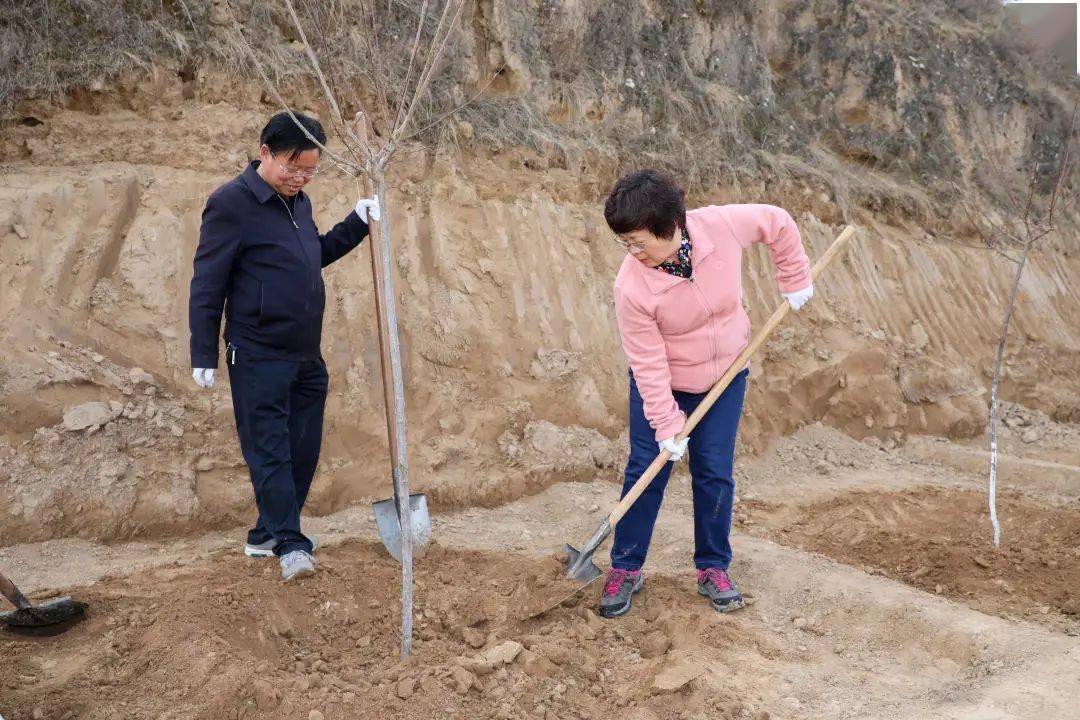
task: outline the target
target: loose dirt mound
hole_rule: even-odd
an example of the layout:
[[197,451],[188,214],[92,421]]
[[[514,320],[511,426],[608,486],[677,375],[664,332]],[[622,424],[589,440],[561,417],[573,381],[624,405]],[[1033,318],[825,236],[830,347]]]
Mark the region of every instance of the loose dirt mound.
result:
[[[754,474],[747,484],[757,497],[739,503],[749,534],[736,533],[734,575],[753,602],[738,614],[719,616],[696,594],[692,569],[691,491],[680,475],[669,486],[646,567],[646,584],[629,615],[605,622],[593,615],[597,586],[577,603],[523,623],[516,589],[551,569],[546,550],[587,537],[601,508],[618,490],[600,483],[562,483],[494,511],[476,508],[436,517],[440,543],[418,563],[416,659],[398,663],[398,568],[375,543],[341,544],[341,527],[362,527],[360,514],[339,516],[313,530],[329,541],[321,556],[322,574],[286,587],[274,563],[240,558],[220,535],[153,546],[137,544],[117,548],[67,543],[60,563],[56,544],[0,551],[0,563],[30,587],[51,588],[91,602],[93,617],[65,636],[30,641],[0,634],[0,711],[7,720],[255,718],[588,718],[617,716],[641,720],[876,718],[883,720],[1071,717],[1080,682],[1080,642],[1060,602],[1043,617],[1046,627],[980,612],[968,606],[1017,615],[995,578],[1012,584],[1020,605],[1043,605],[1040,594],[1069,589],[1077,567],[1069,557],[1079,522],[1070,504],[1056,509],[1046,497],[1002,498],[1006,540],[1060,563],[1056,569],[988,553],[980,493],[968,495],[952,486],[959,477],[936,468],[889,461],[892,455],[859,443],[835,443],[821,427],[791,440],[775,465]],[[69,589],[62,575],[41,572],[55,562],[68,567],[78,561],[117,573],[111,578],[69,570],[69,577],[93,578],[93,586]],[[805,467],[815,464],[815,449],[834,461],[828,475],[779,471],[802,451]],[[907,585],[901,582],[920,569],[911,558],[919,556],[931,571]],[[964,553],[975,550],[992,566],[980,582],[982,568]],[[797,547],[832,553],[856,565],[850,566]]]
[[993,549],[985,494],[974,492],[925,487],[901,492],[852,492],[825,502],[802,507],[797,517],[771,534],[781,543],[826,554],[836,559],[960,601],[982,611],[1006,617],[1022,617],[1061,629],[1080,630],[1080,507],[1053,507],[1013,494],[999,497],[998,511],[1003,527],[1003,544],[998,550]]
[[721,647],[755,647],[751,631],[714,619],[670,580],[656,579],[638,617],[619,623],[604,623],[584,606],[558,609],[532,622],[519,622],[510,595],[525,563],[520,557],[448,551],[436,545],[418,565],[417,638],[412,661],[399,663],[398,566],[375,545],[354,543],[330,549],[321,560],[321,574],[289,586],[281,584],[276,563],[229,556],[184,569],[168,568],[103,583],[76,593],[92,606],[93,618],[61,638],[26,640],[0,635],[0,656],[8,669],[0,683],[8,720],[90,718],[433,718],[602,717],[616,706],[641,718],[755,718],[757,711],[714,683],[726,665]]

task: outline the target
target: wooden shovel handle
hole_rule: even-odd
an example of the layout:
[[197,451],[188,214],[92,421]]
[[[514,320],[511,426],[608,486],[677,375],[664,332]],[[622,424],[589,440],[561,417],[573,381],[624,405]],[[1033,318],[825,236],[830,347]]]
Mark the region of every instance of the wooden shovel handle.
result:
[[[399,453],[397,406],[393,384],[390,342],[389,338],[390,332],[388,317],[383,301],[386,291],[386,281],[381,261],[382,245],[381,229],[379,223],[372,220],[369,215],[369,241],[376,310],[381,361],[380,365],[383,384],[386,419],[390,449],[391,464],[396,463]],[[357,113],[355,126],[357,135],[363,144],[369,145],[369,119],[362,113]],[[360,192],[360,179],[356,180],[358,192],[365,197],[373,197],[373,186],[370,175],[366,175],[363,184],[364,190]],[[398,490],[395,486],[395,499]]]
[[[734,377],[745,368],[749,360],[786,316],[791,308],[786,299],[775,310],[765,324],[736,358],[687,420],[683,430],[676,439],[680,440],[688,436],[728,386]],[[669,460],[671,456],[669,451],[663,449],[630,490],[614,508],[609,516],[609,522],[612,529],[629,509]],[[814,282],[835,257],[842,252],[855,232],[855,227],[848,224],[811,270],[811,281]]]

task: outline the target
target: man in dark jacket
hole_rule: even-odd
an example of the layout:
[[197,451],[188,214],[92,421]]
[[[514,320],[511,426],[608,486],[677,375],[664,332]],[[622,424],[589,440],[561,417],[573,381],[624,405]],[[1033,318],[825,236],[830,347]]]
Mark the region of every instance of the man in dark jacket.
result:
[[[248,534],[245,554],[254,557],[279,556],[285,581],[314,573],[314,542],[300,531],[300,515],[318,463],[329,376],[319,348],[326,295],[320,269],[349,253],[368,233],[368,219],[378,221],[378,200],[360,199],[354,211],[325,234],[320,234],[313,220],[310,198],[301,190],[319,171],[320,150],[286,112],[273,116],[261,132],[259,157],[243,173],[214,191],[204,210],[190,293],[189,316],[193,377],[200,387],[212,387],[218,362],[221,318],[225,314],[226,359],[241,450],[250,472],[259,518]],[[310,135],[325,145],[325,133],[316,119],[294,113]]]

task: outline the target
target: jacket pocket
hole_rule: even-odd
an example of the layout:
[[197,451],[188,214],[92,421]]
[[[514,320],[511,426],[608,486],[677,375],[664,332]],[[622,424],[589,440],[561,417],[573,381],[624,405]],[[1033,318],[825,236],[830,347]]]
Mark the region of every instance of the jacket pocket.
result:
[[305,313],[298,309],[297,302],[294,298],[290,297],[288,293],[274,290],[267,292],[265,284],[260,281],[259,292],[259,302],[258,325],[261,327],[290,325],[301,320]]

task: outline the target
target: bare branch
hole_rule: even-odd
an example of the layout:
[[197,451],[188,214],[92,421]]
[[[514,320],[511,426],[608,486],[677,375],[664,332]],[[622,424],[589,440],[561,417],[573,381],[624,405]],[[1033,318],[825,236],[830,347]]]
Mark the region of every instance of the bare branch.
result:
[[988,248],[993,252],[1005,259],[1013,263],[1018,263],[1019,259],[997,248]]
[[198,32],[189,10],[185,1],[186,0],[180,0],[180,3],[186,17],[193,31],[197,33]]
[[285,4],[302,43],[306,54],[317,78],[333,112],[334,117],[343,123],[344,119],[336,100],[328,85],[317,58],[308,40],[305,32],[291,0],[284,0]]
[[1021,222],[1024,224],[1026,233],[1030,234],[1030,219],[1034,201],[1037,183],[1039,162],[1035,161],[1032,165],[1029,181],[1027,198],[1021,216]]
[[[391,141],[398,140],[404,126],[412,116],[414,106],[420,96],[420,89],[424,84],[425,78],[431,65],[431,59],[442,29],[451,8],[451,0],[446,0],[433,36],[431,47],[429,47],[421,71],[414,94],[407,101],[408,93],[408,85],[403,85],[402,94],[399,100],[399,111],[391,130]],[[402,108],[408,108],[403,121],[401,117]],[[420,23],[423,23],[426,18],[426,14],[421,16]],[[419,25],[417,38],[419,38],[419,32],[423,25]],[[411,56],[410,61],[410,67],[413,60]]]
[[959,203],[960,206],[967,216],[969,221],[976,232],[987,246],[992,246],[991,238],[987,236],[979,222],[975,217],[975,215],[966,199],[961,199]]
[[[1011,243],[1019,242],[1014,234],[1007,228],[1005,224],[996,222],[988,213],[978,206],[973,209],[971,204],[967,201],[961,201],[961,205],[978,234],[989,247],[993,248],[997,245],[999,237]],[[974,218],[974,213],[978,213],[980,219]],[[990,229],[990,233],[985,232],[987,225]]]
[[1077,121],[1080,110],[1080,101],[1074,105],[1069,128],[1064,142],[1063,155],[1058,177],[1052,193],[1047,215],[1049,224],[1053,225],[1054,210],[1065,185],[1071,163],[1073,142],[1077,131]]
[[418,136],[427,130],[454,115],[470,105],[484,93],[492,83],[501,73],[505,67],[505,63],[494,73],[484,86],[463,104],[442,115],[430,123],[403,138],[403,142]]
[[[334,95],[330,88],[316,56],[312,48],[291,0],[284,0],[295,28],[299,34],[309,61],[331,110],[331,119],[335,132],[339,137],[346,136],[348,132],[345,126],[345,121],[340,108]],[[369,152],[366,147],[358,143],[361,153],[365,154]],[[346,141],[346,145],[352,152],[354,150]]]
[[1026,242],[1030,245],[1034,244],[1053,231],[1053,227],[1049,225],[1041,225],[1034,229]]
[[444,11],[444,16],[440,20],[433,43],[434,50],[429,51],[424,68],[410,103],[405,117],[400,124],[395,127],[391,135],[391,141],[398,141],[406,130],[415,110],[417,103],[425,93],[440,59],[448,43],[449,37],[459,18],[464,5],[463,0],[456,0],[457,8],[441,39],[439,37],[439,31],[443,26],[443,20],[450,5],[453,0],[447,0],[447,5]]
[[[953,246],[962,248],[994,253],[1012,262],[1014,258],[1003,251],[986,243],[973,244],[962,241],[952,236],[936,236]],[[916,243],[928,245],[933,245],[929,241],[915,240]]]
[[325,22],[323,18],[315,15],[316,11],[311,8],[311,4],[307,4],[307,9],[309,21],[318,39],[318,49],[323,56],[331,58],[327,61],[327,67],[326,72],[331,92],[335,98],[341,95],[341,91],[333,60],[333,56],[329,53],[325,30]]
[[300,122],[279,92],[275,84],[271,81],[246,36],[242,27],[230,2],[229,6],[235,29],[241,45],[246,51],[253,65],[263,81],[265,86],[297,126],[301,129],[305,136],[321,150],[323,155],[327,158],[341,170],[351,175],[355,175],[361,172],[360,166],[356,163],[341,157],[332,151],[314,137],[306,127]]
[[[335,133],[357,161],[366,165],[369,161],[370,148],[352,133],[349,125],[342,116],[339,122],[333,122]],[[309,9],[309,16],[312,21],[312,25],[320,39],[320,45],[324,55],[328,54],[323,22],[322,18],[316,18],[313,11]],[[334,70],[334,64],[331,59],[326,66],[334,99],[339,95],[339,89]],[[363,112],[364,107],[358,96],[353,92],[353,100],[359,111]]]
[[[383,121],[388,124],[391,111],[390,103],[383,74],[379,65],[382,61],[383,55],[379,46],[374,0],[369,0],[369,26],[366,33],[362,33],[368,49],[369,58],[374,69],[371,74],[377,97],[380,104],[380,111],[383,115]],[[391,11],[388,4],[387,12]],[[375,119],[369,116],[370,121]]]
[[401,119],[408,88],[419,47],[419,43],[426,19],[429,0],[424,0],[420,13],[413,45],[406,74],[400,87],[397,113],[392,127],[396,128]]
[[1076,197],[1074,193],[1073,195],[1064,195],[1060,200],[1060,205],[1059,209],[1061,214],[1067,214],[1071,213],[1076,201]]

